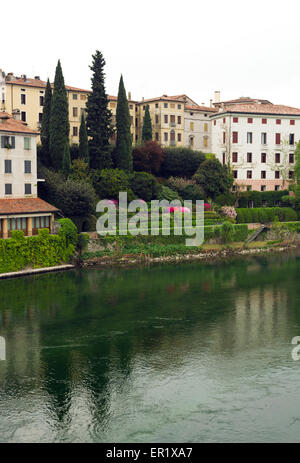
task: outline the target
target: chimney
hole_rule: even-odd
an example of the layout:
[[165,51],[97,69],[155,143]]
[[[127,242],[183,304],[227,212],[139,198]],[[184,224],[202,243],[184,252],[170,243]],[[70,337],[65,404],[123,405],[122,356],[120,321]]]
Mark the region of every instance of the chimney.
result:
[[128,101],[131,101],[131,92],[128,92]]
[[220,91],[215,91],[214,94],[214,102],[216,103],[220,103]]
[[142,97],[142,102],[144,102],[144,97]]
[[21,119],[21,111],[18,109],[14,109],[12,112],[12,116],[14,120],[16,120],[20,121]]
[[25,83],[27,80],[27,76],[25,75],[21,75],[21,77],[24,81]]
[[214,100],[210,99],[210,108],[214,107],[213,106],[213,101]]
[[40,76],[35,76],[34,79],[36,80],[40,80]]

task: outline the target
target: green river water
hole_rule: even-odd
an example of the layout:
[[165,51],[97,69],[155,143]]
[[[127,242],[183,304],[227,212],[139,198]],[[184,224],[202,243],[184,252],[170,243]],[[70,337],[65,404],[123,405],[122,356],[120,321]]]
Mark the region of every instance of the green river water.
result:
[[0,281],[0,335],[6,341],[6,360],[0,361],[0,442],[278,442],[300,442],[300,362],[292,359],[292,338],[300,335],[300,253],[295,251],[274,256],[241,258],[226,262],[202,263],[198,262],[125,269],[90,269],[43,275],[14,280]]

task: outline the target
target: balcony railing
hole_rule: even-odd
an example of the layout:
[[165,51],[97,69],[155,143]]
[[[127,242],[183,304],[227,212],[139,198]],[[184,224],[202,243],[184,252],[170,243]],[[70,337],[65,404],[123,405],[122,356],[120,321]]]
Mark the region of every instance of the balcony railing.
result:
[[170,140],[170,146],[176,146],[176,140]]

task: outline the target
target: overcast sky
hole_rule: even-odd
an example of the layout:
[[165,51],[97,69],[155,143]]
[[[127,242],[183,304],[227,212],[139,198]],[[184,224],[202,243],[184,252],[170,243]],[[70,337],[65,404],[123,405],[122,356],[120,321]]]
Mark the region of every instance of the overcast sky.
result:
[[164,94],[173,95],[185,93],[198,103],[208,104],[215,90],[220,90],[222,100],[246,96],[268,99],[274,103],[300,107],[300,0],[270,1],[202,0],[116,0],[112,1],[94,0],[53,0],[49,2],[14,0],[14,2],[1,2],[1,37],[0,66],[4,71],[31,76],[39,75],[44,81],[48,77],[53,81],[57,59],[61,59],[66,84],[83,88],[90,88],[90,71],[91,55],[97,49],[101,50],[106,60],[106,88],[108,94],[117,95],[119,76],[123,73],[126,89],[131,92],[133,99],[149,98]]

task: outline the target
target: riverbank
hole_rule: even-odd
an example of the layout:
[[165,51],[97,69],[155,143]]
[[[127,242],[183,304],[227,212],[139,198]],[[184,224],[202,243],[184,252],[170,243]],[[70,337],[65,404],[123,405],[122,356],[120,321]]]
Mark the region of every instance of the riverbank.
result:
[[20,278],[18,277],[31,276],[37,274],[55,272],[70,270],[75,268],[75,266],[70,264],[66,264],[62,265],[50,267],[38,268],[33,269],[31,268],[28,269],[15,272],[11,272],[5,273],[0,274],[0,280],[3,279]]
[[176,249],[168,255],[155,256],[148,252],[119,254],[121,253],[111,253],[100,255],[96,253],[92,254],[85,258],[78,258],[75,264],[83,268],[110,266],[117,266],[127,267],[147,263],[147,264],[162,263],[176,263],[196,260],[201,261],[227,259],[238,256],[253,256],[257,255],[283,252],[291,249],[295,249],[299,247],[299,243],[284,241],[286,242],[258,242],[246,244],[244,242],[238,243],[233,243],[229,245],[207,244],[200,249],[190,248],[180,249],[180,252],[176,253]]

